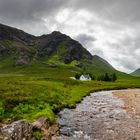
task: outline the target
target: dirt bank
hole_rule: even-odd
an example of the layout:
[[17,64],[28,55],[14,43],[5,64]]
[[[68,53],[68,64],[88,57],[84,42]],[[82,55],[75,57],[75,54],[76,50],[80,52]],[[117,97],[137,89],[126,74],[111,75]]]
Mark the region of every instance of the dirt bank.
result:
[[128,89],[130,90],[118,91],[114,92],[113,95],[120,99],[122,99],[124,102],[123,110],[124,108],[128,114],[137,122],[136,128],[139,132],[140,134],[140,89]]
[[124,102],[124,109],[128,112],[133,115],[138,116],[140,117],[140,89],[134,89],[136,90],[128,89],[130,90],[117,91],[113,93],[113,95],[123,100]]

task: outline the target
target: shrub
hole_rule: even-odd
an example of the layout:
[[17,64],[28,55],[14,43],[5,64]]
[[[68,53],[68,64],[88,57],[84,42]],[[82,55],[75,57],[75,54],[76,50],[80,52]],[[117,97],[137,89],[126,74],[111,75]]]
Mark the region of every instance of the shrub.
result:
[[95,76],[90,73],[89,75],[93,81],[94,80],[97,78]]
[[42,135],[40,130],[34,130],[33,133],[33,137],[37,140],[41,140],[42,139]]
[[99,81],[110,81],[115,82],[117,79],[117,77],[115,73],[111,75],[110,76],[107,72],[106,74],[98,76],[97,79]]
[[107,72],[104,77],[104,81],[111,81],[111,79],[108,74]]
[[111,81],[114,82],[117,80],[117,77],[115,73],[114,72],[111,76]]
[[75,76],[76,79],[80,79],[80,74],[76,73]]

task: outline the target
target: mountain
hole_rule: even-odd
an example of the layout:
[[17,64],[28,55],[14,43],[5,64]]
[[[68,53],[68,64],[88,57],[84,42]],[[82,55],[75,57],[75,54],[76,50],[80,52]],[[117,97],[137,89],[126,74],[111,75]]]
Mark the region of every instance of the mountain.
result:
[[24,31],[8,26],[1,24],[0,25],[0,70],[5,70],[11,68],[11,70],[15,68],[16,67],[27,67],[31,65],[35,65],[39,67],[45,67],[49,66],[52,67],[64,66],[69,68],[74,67],[72,68],[84,70],[87,72],[91,72],[96,74],[99,73],[103,73],[107,72],[111,73],[116,71],[107,61],[100,57],[96,55],[92,56],[79,42],[74,40],[70,37],[57,31],[52,32],[51,34],[39,36],[34,36],[24,32]]
[[83,48],[81,44],[67,36],[56,31],[48,35],[44,35],[37,37],[34,36],[26,33],[20,30],[6,26],[1,24],[0,27],[0,54],[1,56],[8,55],[15,55],[18,61],[19,58],[31,60],[34,58],[39,59],[44,57],[48,57],[48,59],[53,57],[59,61],[62,61],[67,64],[73,62],[71,61],[76,60],[78,61],[82,59],[88,59],[92,58],[91,54],[84,48]]
[[131,75],[136,76],[140,76],[140,68],[135,71],[131,73]]
[[101,62],[106,65],[106,66],[111,67],[113,68],[114,67],[110,64],[104,59],[96,55],[94,55],[93,58],[93,60],[97,60]]

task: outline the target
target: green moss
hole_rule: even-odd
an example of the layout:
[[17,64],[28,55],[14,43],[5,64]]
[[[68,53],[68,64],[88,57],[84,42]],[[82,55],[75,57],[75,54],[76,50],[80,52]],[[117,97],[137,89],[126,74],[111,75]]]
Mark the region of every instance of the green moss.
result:
[[42,134],[40,130],[34,130],[33,133],[33,137],[37,140],[41,140],[43,138]]

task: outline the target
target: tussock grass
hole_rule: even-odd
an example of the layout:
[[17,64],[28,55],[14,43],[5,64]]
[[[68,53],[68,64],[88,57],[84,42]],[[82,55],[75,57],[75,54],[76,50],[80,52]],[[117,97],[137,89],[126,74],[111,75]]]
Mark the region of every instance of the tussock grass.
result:
[[85,82],[77,81],[69,79],[70,76],[74,76],[76,71],[79,71],[75,69],[70,69],[66,67],[58,67],[54,68],[46,67],[41,67],[41,63],[40,66],[32,65],[27,67],[23,66],[22,67],[18,67],[10,68],[6,70],[0,70],[0,120],[2,123],[5,119],[9,118],[13,120],[26,119],[24,120],[32,121],[39,118],[44,116],[49,118],[52,123],[55,122],[56,115],[61,109],[66,107],[71,108],[76,107],[76,103],[78,103],[86,96],[93,92],[101,90],[123,89],[124,88],[133,88],[140,87],[140,78],[129,76],[120,77],[116,82],[107,82],[95,81]]

